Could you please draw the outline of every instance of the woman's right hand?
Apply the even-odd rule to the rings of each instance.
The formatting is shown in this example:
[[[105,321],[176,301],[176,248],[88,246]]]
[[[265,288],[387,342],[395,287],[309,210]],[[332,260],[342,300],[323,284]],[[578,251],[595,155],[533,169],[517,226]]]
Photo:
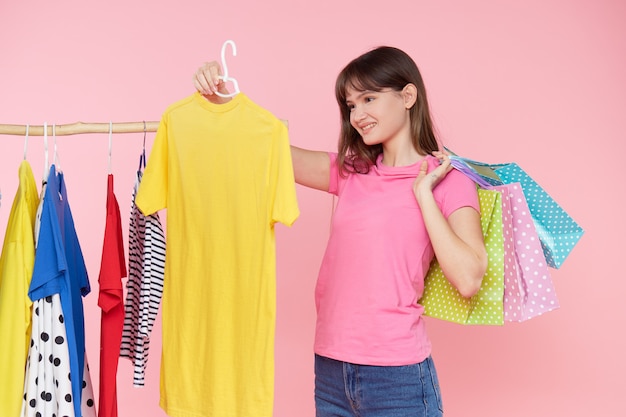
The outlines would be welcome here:
[[[226,88],[225,84],[220,77],[222,74],[221,65],[216,61],[210,61],[212,62],[207,62],[197,69],[193,77],[193,82],[197,91],[206,96],[210,96],[214,95],[216,91],[223,94],[230,94]]]

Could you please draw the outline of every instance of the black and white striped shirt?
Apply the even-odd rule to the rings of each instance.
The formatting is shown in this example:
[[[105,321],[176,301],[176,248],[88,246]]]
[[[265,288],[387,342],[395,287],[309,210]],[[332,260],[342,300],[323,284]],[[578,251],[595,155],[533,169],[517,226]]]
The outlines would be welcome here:
[[[144,216],[135,204],[135,198],[143,172],[139,170],[134,188],[129,229],[129,277],[127,281],[127,294],[125,306],[125,316],[122,337],[120,356],[130,358],[134,365],[133,386],[144,386],[145,380],[145,371],[148,359],[150,334],[158,313],[163,291],[164,270],[165,262],[165,239],[158,212],[148,216]]]

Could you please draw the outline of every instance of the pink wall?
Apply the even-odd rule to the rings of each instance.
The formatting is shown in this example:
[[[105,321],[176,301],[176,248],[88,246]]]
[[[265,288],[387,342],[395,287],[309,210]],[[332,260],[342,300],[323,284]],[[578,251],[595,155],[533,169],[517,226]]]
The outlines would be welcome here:
[[[458,153],[491,162],[518,161],[587,231],[563,267],[552,273],[562,308],[538,319],[502,327],[464,327],[430,319],[428,324],[441,380],[448,417],[622,416],[626,345],[623,295],[626,289],[622,264],[626,222],[609,214],[623,199],[625,177],[619,162],[625,148],[626,115],[626,3],[616,0],[439,1],[333,1],[307,6],[291,0],[255,0],[151,2],[110,1],[106,2],[62,1],[1,2],[0,9],[0,123],[27,124],[157,120],[169,104],[193,92],[191,74],[204,60],[219,59],[221,44],[229,38],[236,42],[239,55],[228,60],[231,72],[246,95],[289,122],[292,143],[306,148],[334,149],[339,124],[332,91],[336,74],[348,60],[376,45],[389,44],[403,48],[415,58],[424,75],[438,126],[445,141]],[[312,340],[314,327],[313,288],[328,229],[332,199],[326,195],[298,187],[302,215],[292,228],[278,227],[278,312],[275,416],[313,416]],[[58,149],[94,292],[86,298],[88,351],[94,383],[98,374],[99,313],[96,291],[104,225],[107,164],[107,135],[59,136]],[[118,376],[120,416],[163,416],[158,404],[159,328],[154,336],[146,388],[133,389],[131,367],[122,360]],[[117,197],[126,212],[142,141],[142,134],[114,135],[113,160]],[[22,137],[0,136],[0,188],[4,197],[0,209],[0,237],[4,233],[23,149]],[[41,178],[43,165],[42,137],[32,137],[27,155],[37,178]]]

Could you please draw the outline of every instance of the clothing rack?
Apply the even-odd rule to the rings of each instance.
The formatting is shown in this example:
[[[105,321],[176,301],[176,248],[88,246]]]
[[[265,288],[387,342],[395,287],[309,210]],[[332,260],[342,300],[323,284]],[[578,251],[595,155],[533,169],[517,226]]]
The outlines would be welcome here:
[[[50,136],[54,135],[61,136],[94,133],[109,133],[111,127],[111,133],[133,133],[156,132],[160,122],[158,121],[141,121],[139,122],[122,122],[112,123],[112,127],[107,123],[93,123],[77,122],[69,124],[54,125],[50,124],[47,125],[47,134]],[[26,136],[27,125],[7,124],[0,124],[0,135],[7,135]],[[29,136],[44,136],[44,125],[28,125],[28,132]],[[280,119],[282,123],[288,126],[288,121]]]
[[[68,124],[54,125],[54,134],[58,136],[93,133],[109,133],[110,129],[112,133],[131,133],[156,132],[159,125],[158,121],[143,121],[139,122],[119,122],[110,124],[108,123],[91,123],[79,122]],[[27,125],[5,124],[0,124],[0,134],[7,135],[26,136]],[[29,136],[44,136],[44,125],[28,125],[28,132]],[[53,136],[53,124],[47,124],[47,135]]]

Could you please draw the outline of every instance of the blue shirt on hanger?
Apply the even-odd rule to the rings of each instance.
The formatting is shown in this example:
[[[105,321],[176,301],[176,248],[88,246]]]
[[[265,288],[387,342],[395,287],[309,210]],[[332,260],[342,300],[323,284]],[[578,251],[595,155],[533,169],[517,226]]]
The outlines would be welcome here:
[[[91,292],[85,263],[76,232],[68,200],[63,174],[56,174],[55,165],[51,165],[47,181],[47,186],[44,198],[39,235],[35,256],[34,270],[28,295],[33,301],[59,293],[65,322],[70,362],[70,370],[74,408],[77,416],[81,415],[81,398],[85,352],[84,314],[82,297]]]

